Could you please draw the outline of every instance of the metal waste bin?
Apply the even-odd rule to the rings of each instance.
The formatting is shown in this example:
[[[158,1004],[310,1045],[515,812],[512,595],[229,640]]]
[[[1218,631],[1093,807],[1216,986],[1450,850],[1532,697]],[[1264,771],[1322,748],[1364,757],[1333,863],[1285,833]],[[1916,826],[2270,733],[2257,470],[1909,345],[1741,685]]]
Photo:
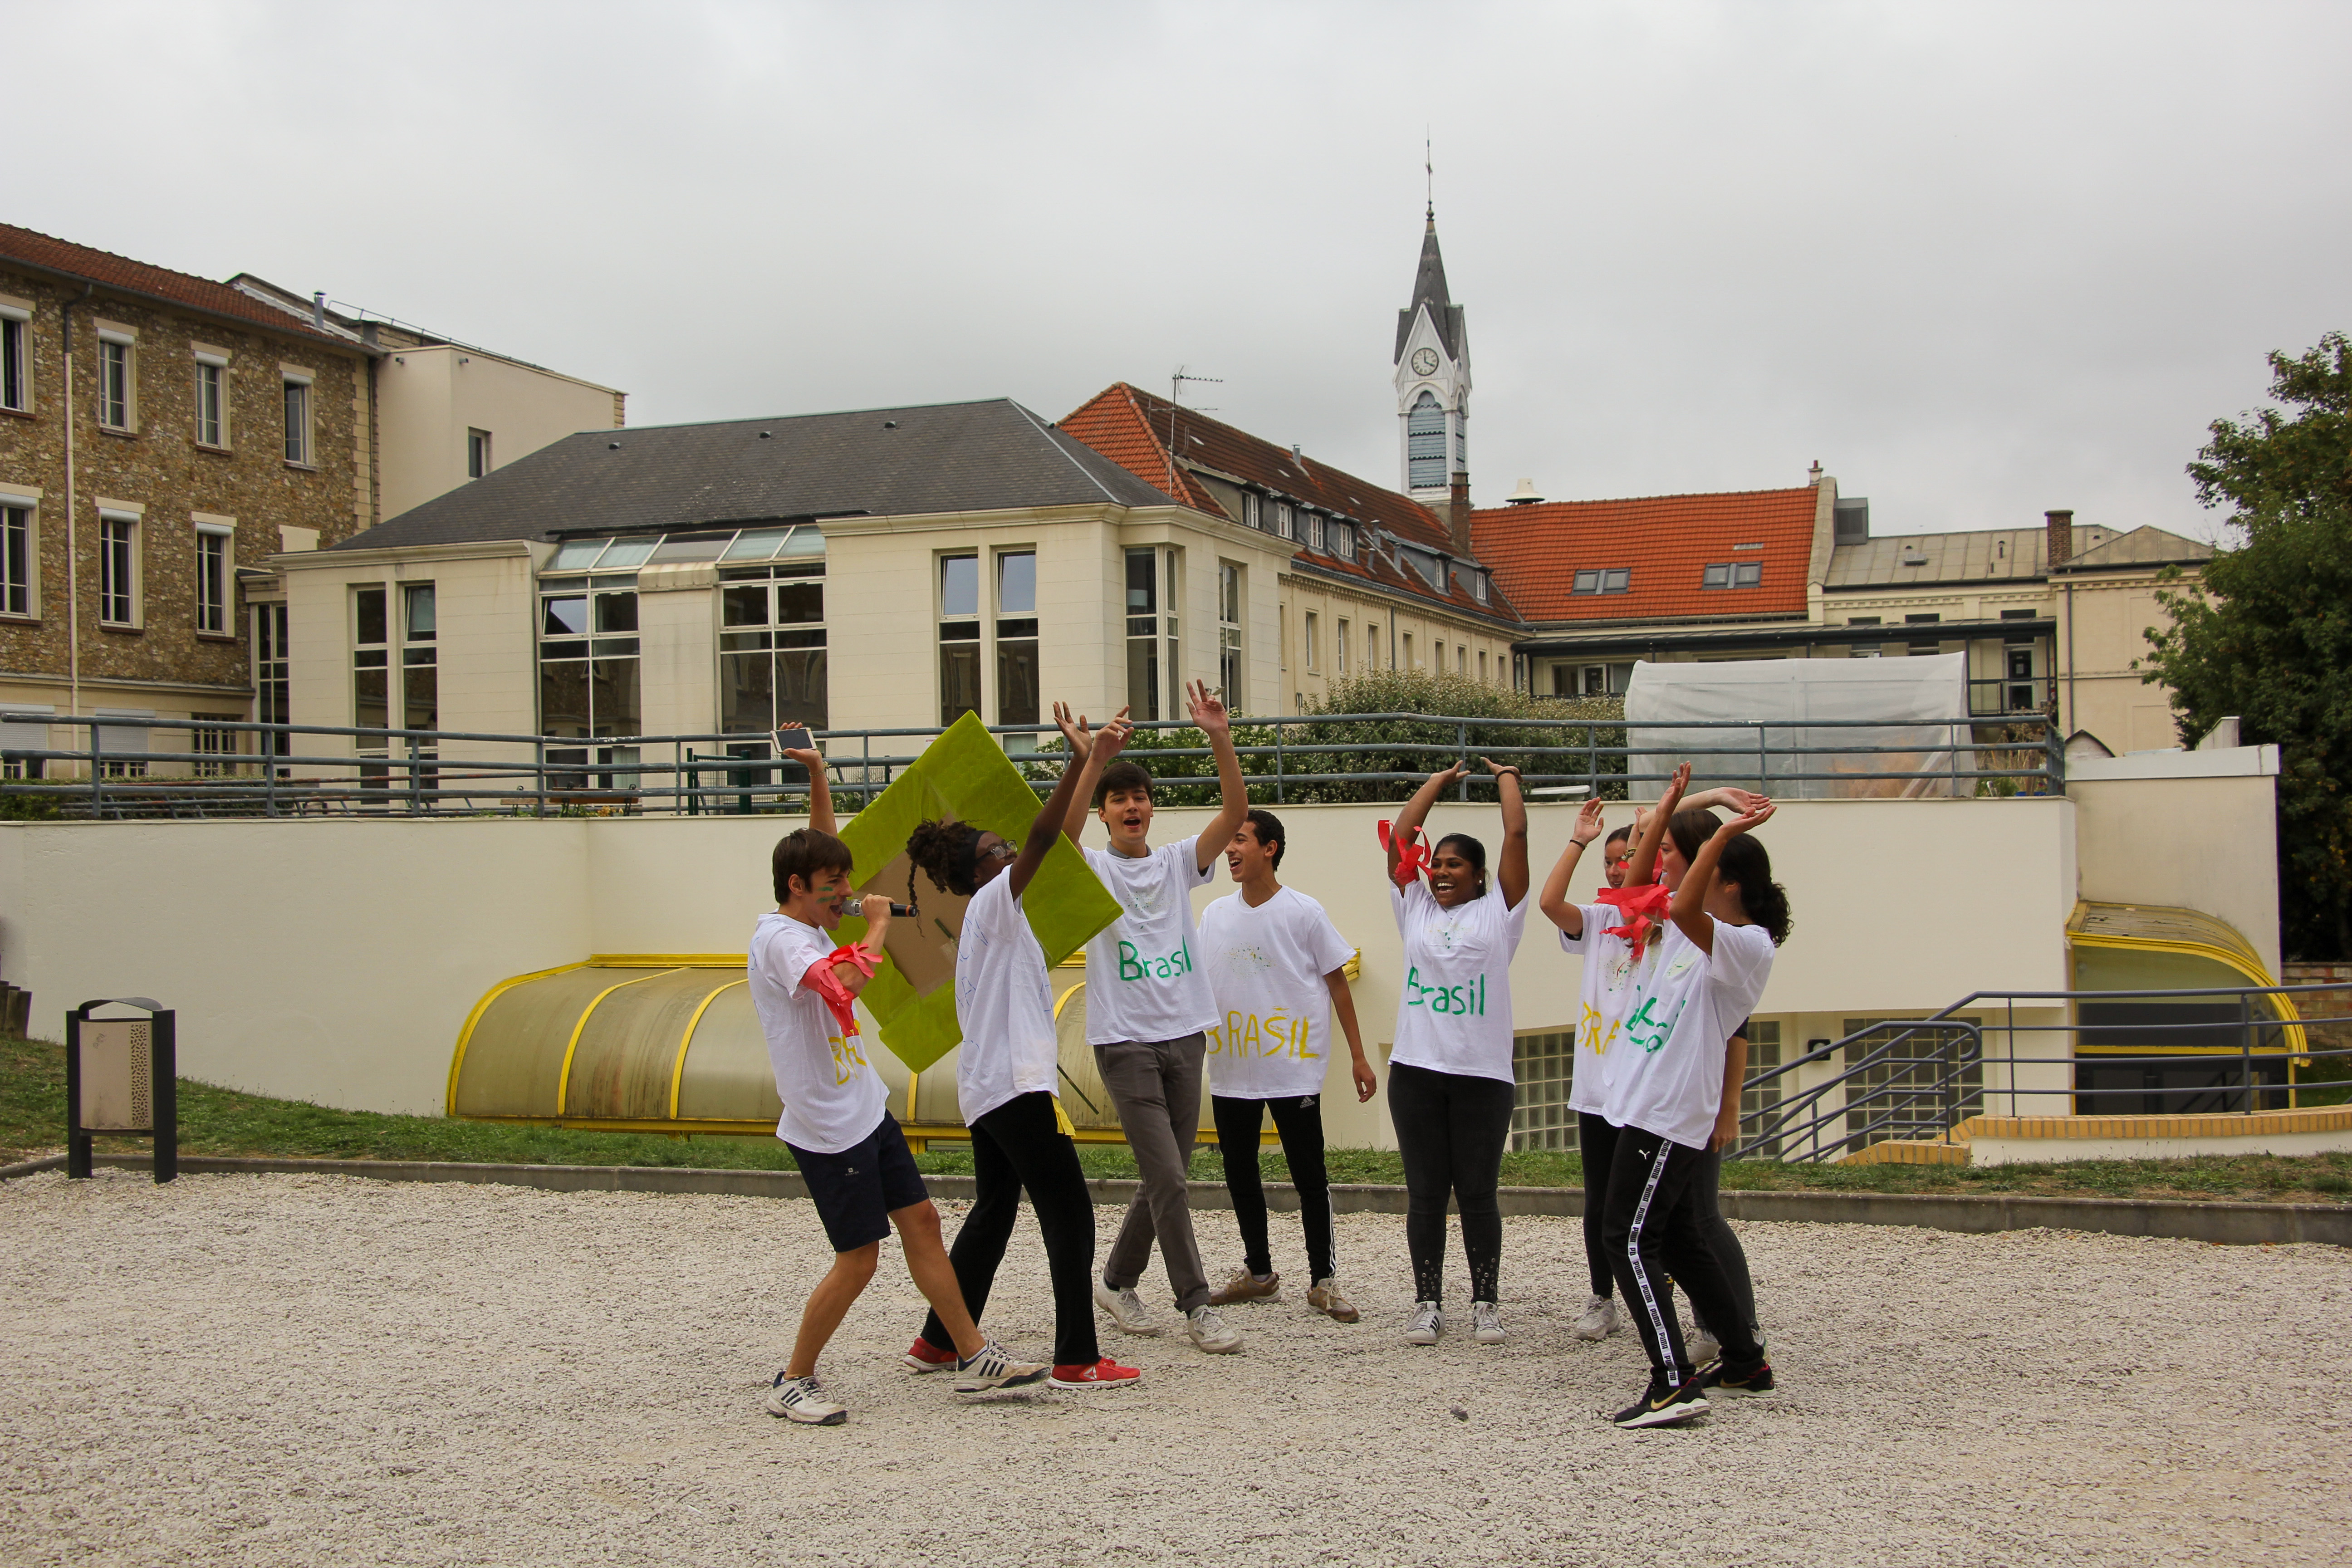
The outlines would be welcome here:
[[[90,1000],[68,1014],[67,1023],[68,1173],[71,1178],[92,1175],[92,1134],[144,1135],[153,1142],[153,1180],[160,1184],[176,1177],[175,1013],[150,999],[136,997]],[[145,1017],[93,1017],[94,1009],[117,1005],[142,1009]]]

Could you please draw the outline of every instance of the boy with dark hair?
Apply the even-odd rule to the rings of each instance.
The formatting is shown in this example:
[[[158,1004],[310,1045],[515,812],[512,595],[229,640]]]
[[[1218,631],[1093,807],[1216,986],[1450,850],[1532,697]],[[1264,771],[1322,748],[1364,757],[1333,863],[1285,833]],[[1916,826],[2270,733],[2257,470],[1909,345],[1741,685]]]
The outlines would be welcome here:
[[[1208,1052],[1213,1116],[1228,1187],[1244,1246],[1244,1265],[1209,1297],[1213,1305],[1280,1298],[1280,1278],[1273,1268],[1260,1165],[1260,1124],[1270,1111],[1297,1192],[1310,1270],[1307,1305],[1342,1322],[1356,1322],[1360,1312],[1339,1292],[1320,1102],[1329,1050],[1329,1019],[1336,1009],[1352,1058],[1351,1072],[1360,1104],[1376,1093],[1377,1079],[1366,1058],[1344,968],[1353,952],[1318,901],[1276,879],[1285,847],[1284,826],[1273,813],[1252,808],[1230,841],[1224,858],[1238,891],[1212,902],[1202,913],[1199,932],[1202,965],[1222,1016]]]
[[[890,920],[888,899],[868,895],[859,905],[869,929],[866,942],[834,947],[824,930],[839,923],[852,897],[853,854],[836,837],[823,759],[812,750],[784,752],[810,769],[811,826],[783,837],[771,857],[778,909],[759,918],[748,953],[748,984],[766,1040],[782,1108],[776,1133],[790,1147],[836,1256],[808,1299],[789,1362],[775,1376],[765,1403],[771,1414],[803,1425],[839,1426],[847,1409],[826,1395],[816,1376],[816,1358],[876,1271],[881,1241],[897,1226],[909,1274],[953,1334],[960,1394],[1034,1384],[1047,1376],[1047,1365],[1014,1363],[976,1330],[941,1240],[940,1222],[898,1125],[885,1109],[886,1088],[864,1054],[852,1003],[875,971]]]
[[[1186,689],[1189,717],[1206,734],[1218,768],[1222,809],[1201,835],[1154,849],[1147,841],[1153,808],[1150,775],[1130,762],[1116,761],[1101,769],[1096,808],[1110,839],[1108,850],[1079,847],[1125,912],[1087,946],[1087,1028],[1101,1077],[1115,1104],[1138,1166],[1140,1184],[1107,1259],[1095,1300],[1121,1330],[1144,1335],[1160,1331],[1135,1290],[1156,1239],[1188,1334],[1197,1347],[1215,1354],[1237,1352],[1243,1341],[1213,1310],[1189,1212],[1188,1163],[1197,1137],[1206,1032],[1218,1022],[1217,1006],[1193,961],[1190,890],[1209,881],[1217,856],[1244,818],[1248,799],[1225,705],[1197,680]],[[1076,759],[1087,757],[1093,742],[1084,717],[1057,703],[1054,712]],[[1064,830],[1079,842],[1087,811],[1081,798],[1071,801]]]

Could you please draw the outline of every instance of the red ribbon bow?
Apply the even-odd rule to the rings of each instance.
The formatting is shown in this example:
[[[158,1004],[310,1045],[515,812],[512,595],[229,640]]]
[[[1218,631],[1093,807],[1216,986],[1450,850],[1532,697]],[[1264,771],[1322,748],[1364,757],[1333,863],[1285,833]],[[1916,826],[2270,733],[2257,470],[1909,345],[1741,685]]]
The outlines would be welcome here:
[[[884,955],[861,942],[839,946],[811,967],[805,982],[818,994],[841,1025],[845,1037],[859,1034],[853,1009],[855,995],[835,973],[835,964],[846,963],[870,979]]]
[[[1651,927],[1667,915],[1673,894],[1662,882],[1641,887],[1601,889],[1596,893],[1596,901],[1617,908],[1627,919],[1627,924],[1604,928],[1605,933],[1628,938],[1637,961],[1642,956],[1649,938]]]
[[[1410,887],[1431,863],[1428,847],[1416,841],[1420,830],[1416,828],[1407,828],[1391,842],[1391,822],[1384,819],[1378,823],[1379,839],[1384,850],[1393,849],[1398,858],[1391,875],[1399,888]]]

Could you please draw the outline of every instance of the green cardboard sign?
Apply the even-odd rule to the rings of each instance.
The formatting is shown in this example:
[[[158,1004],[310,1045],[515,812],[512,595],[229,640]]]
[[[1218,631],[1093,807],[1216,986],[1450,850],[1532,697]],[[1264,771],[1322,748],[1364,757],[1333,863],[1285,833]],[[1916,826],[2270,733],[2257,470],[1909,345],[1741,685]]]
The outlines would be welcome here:
[[[923,820],[952,818],[994,831],[1016,846],[1024,842],[1043,802],[975,714],[966,713],[937,739],[877,797],[850,819],[839,835],[854,854],[853,882],[863,889],[903,855],[908,835]],[[1121,908],[1066,837],[1059,837],[1021,900],[1049,966],[1059,963],[1120,916]],[[887,959],[861,992],[861,999],[881,1026],[882,1042],[913,1072],[925,1070],[961,1041],[951,981],[921,992]],[[861,938],[866,924],[854,915],[838,928],[841,942]],[[883,889],[902,901],[903,889]]]

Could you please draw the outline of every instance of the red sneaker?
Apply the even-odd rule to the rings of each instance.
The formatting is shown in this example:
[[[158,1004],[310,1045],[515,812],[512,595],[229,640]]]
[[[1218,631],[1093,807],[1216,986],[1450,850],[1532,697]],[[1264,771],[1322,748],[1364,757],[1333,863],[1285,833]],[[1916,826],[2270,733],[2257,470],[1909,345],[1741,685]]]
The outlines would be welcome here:
[[[1070,1389],[1128,1386],[1140,1379],[1139,1369],[1121,1365],[1107,1356],[1091,1364],[1056,1364],[1049,1379],[1049,1386]]]
[[[943,1351],[933,1348],[927,1340],[919,1337],[902,1356],[902,1363],[913,1372],[921,1374],[953,1369],[960,1363],[953,1350]]]

